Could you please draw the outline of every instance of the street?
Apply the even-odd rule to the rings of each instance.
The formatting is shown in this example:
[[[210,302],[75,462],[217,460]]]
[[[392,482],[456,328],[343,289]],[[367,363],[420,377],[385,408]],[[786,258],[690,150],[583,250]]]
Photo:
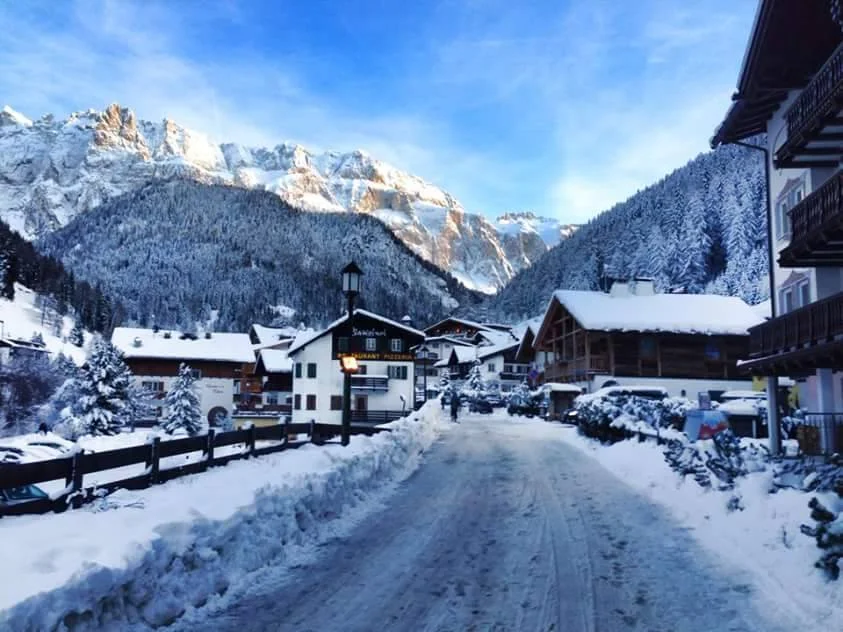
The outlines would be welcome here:
[[[562,632],[636,630],[655,632],[776,631],[785,625],[762,619],[751,583],[734,570],[724,568],[660,508],[634,494],[627,486],[581,452],[557,439],[560,425],[512,420],[500,412],[494,416],[466,415],[433,446],[419,470],[399,486],[384,508],[373,512],[344,536],[327,542],[309,564],[269,573],[199,623],[194,616],[174,628],[245,632],[269,630],[336,632],[400,630],[553,630]]]

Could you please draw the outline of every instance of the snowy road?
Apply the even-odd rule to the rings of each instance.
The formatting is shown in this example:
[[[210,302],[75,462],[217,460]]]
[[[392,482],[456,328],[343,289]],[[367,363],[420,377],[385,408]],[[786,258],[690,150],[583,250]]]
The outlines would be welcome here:
[[[690,533],[673,522],[664,511],[637,495],[593,460],[556,438],[560,426],[471,416],[433,446],[423,466],[391,495],[385,508],[370,514],[344,537],[328,542],[307,565],[263,574],[262,579],[201,622],[185,620],[173,628],[240,632],[282,630],[333,632],[400,630],[554,630],[560,632],[635,630],[674,632],[776,631],[778,624],[760,619],[750,583],[732,570],[726,571],[694,542]]]

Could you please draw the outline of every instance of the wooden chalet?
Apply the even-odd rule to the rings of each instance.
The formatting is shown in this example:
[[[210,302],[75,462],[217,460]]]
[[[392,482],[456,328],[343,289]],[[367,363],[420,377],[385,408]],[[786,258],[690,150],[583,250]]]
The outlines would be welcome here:
[[[609,293],[565,290],[556,292],[551,300],[535,337],[534,350],[546,353],[543,382],[579,383],[598,388],[597,377],[657,378],[675,380],[733,380],[742,378],[736,362],[745,356],[749,347],[748,329],[759,322],[760,318],[751,307],[738,298],[713,295],[655,294],[650,281],[634,283],[615,283]]]

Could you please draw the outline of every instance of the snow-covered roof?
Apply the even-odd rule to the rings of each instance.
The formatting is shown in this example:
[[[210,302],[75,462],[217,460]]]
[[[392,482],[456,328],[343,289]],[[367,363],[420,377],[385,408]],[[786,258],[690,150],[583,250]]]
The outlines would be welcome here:
[[[348,320],[348,314],[346,314],[331,323],[324,329],[320,331],[304,332],[298,335],[286,353],[292,355],[311,342],[328,333],[341,324]],[[414,328],[366,310],[355,308],[354,314],[364,316],[403,330],[414,335],[424,338],[425,334],[421,331]]]
[[[771,317],[772,303],[771,299],[768,299],[752,306],[752,308],[760,318],[765,320]]]
[[[735,335],[746,335],[749,328],[759,324],[762,320],[751,306],[738,297],[696,294],[666,294],[611,296],[603,292],[570,290],[561,290],[554,293],[554,298],[560,302],[585,329],[607,331],[627,331]]]
[[[492,329],[486,325],[465,319],[454,317],[448,317],[426,328],[425,331],[428,331],[448,322],[455,322],[483,331],[492,331]]]
[[[580,394],[582,393],[582,387],[577,386],[573,384],[563,383],[552,383],[546,383],[542,386],[548,391],[553,392],[560,392]]]
[[[502,344],[482,346],[477,346],[477,359],[483,359],[488,358],[505,352],[511,349],[518,347],[520,343],[516,340],[510,340]]]
[[[114,330],[111,341],[127,358],[154,358],[178,360],[195,360],[246,363],[253,363],[255,359],[249,335],[244,333],[212,333],[209,339],[200,334],[195,340],[188,338],[183,339],[178,331],[170,331],[170,338],[165,337],[166,330],[162,329],[157,332],[151,329],[119,327]]]
[[[441,335],[443,336],[438,336],[426,338],[426,342],[441,341],[448,342],[455,345],[468,346],[473,346],[472,343],[464,339],[456,338],[451,336],[445,335]]]
[[[762,391],[742,390],[730,390],[724,392],[720,395],[720,399],[724,400],[729,399],[766,399],[766,392]]]
[[[252,329],[255,333],[258,339],[260,345],[273,344],[283,340],[295,338],[299,331],[296,327],[272,328],[257,324],[253,324]]]
[[[485,330],[477,333],[477,338],[481,338],[485,344],[498,346],[514,342],[517,342],[515,336],[508,331]]]
[[[264,349],[259,352],[258,359],[262,364],[267,373],[288,373],[292,372],[293,366],[293,361],[289,358],[286,350],[268,349]]]
[[[451,353],[455,354],[458,364],[473,363],[477,358],[477,348],[473,347],[454,347]]]

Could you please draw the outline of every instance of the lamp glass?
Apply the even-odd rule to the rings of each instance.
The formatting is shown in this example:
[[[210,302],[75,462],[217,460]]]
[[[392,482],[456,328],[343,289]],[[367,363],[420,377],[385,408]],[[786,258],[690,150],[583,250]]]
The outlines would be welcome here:
[[[352,356],[344,356],[340,358],[341,370],[345,373],[357,373],[359,369],[359,365],[356,357]]]

